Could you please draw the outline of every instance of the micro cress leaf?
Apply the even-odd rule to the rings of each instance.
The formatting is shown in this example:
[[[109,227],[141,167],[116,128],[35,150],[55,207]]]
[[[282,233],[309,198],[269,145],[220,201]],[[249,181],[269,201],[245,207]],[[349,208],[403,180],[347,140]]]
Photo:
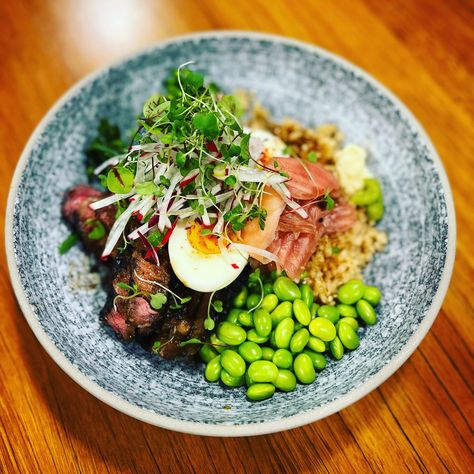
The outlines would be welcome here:
[[[161,309],[163,305],[167,302],[167,298],[165,294],[161,293],[157,293],[150,296],[150,304],[153,309],[157,310]]]
[[[334,208],[335,202],[333,198],[329,195],[329,191],[328,193],[327,191],[323,198],[323,200],[326,204],[326,208],[327,210],[331,210]]]
[[[318,157],[316,152],[314,151],[310,151],[306,157],[306,160],[312,163],[315,163],[317,161]]]
[[[214,301],[213,301],[212,305],[214,309],[217,313],[221,313],[223,310],[223,302],[220,300],[216,300]]]
[[[152,181],[145,181],[147,182],[138,183],[136,184],[135,189],[137,194],[145,196],[152,195],[158,192],[158,188],[156,184]]]
[[[123,282],[118,282],[116,285],[120,288],[125,290],[132,291],[133,293],[133,288],[129,285]]]
[[[61,256],[62,255],[63,255],[69,251],[75,244],[79,239],[79,237],[77,233],[72,233],[59,245],[58,250]]]
[[[130,192],[133,188],[134,174],[127,168],[120,166],[112,168],[107,175],[107,187],[110,192],[117,194],[125,194]]]
[[[98,240],[102,239],[105,235],[106,233],[105,228],[103,224],[100,220],[94,219],[87,219],[84,224],[87,226],[91,226],[92,230],[88,233],[88,238],[92,240]]]
[[[216,138],[219,134],[218,120],[215,114],[211,112],[198,112],[193,118],[192,122],[195,128],[202,132],[205,137],[212,139]]]
[[[191,338],[191,339],[184,341],[182,341],[179,345],[180,347],[184,347],[191,344],[203,344],[203,341],[200,340],[196,338]]]
[[[244,134],[241,140],[240,144],[241,152],[240,150],[240,155],[245,161],[247,163],[250,161],[251,157],[249,150],[249,146],[250,134]]]

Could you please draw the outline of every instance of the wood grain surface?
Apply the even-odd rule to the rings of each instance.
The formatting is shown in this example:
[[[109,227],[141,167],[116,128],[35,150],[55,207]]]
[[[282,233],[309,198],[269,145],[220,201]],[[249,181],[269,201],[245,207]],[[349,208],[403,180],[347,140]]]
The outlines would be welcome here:
[[[19,310],[9,281],[3,238],[0,247],[0,471],[5,473],[212,472],[474,472],[473,451],[473,292],[474,269],[472,193],[474,186],[474,4],[467,0],[407,0],[390,3],[376,0],[296,1],[273,0],[189,1],[1,0],[0,5],[0,185],[0,223],[3,232],[7,191],[18,157],[34,127],[58,97],[85,73],[161,39],[187,32],[212,29],[248,29],[277,33],[311,42],[341,55],[368,71],[398,95],[416,115],[430,135],[444,162],[454,193],[458,227],[457,256],[451,286],[437,320],[419,348],[400,370],[378,389],[354,405],[322,421],[288,432],[252,438],[224,439],[184,435],[150,426],[121,414],[95,399],[66,376],[40,347]]]

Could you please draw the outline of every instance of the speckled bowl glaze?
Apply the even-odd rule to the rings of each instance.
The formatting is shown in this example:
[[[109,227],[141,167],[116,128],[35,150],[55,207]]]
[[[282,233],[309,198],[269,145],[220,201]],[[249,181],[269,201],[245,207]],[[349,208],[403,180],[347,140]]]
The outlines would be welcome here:
[[[23,152],[11,186],[6,225],[6,244],[11,277],[18,300],[33,332],[52,358],[81,386],[106,403],[131,416],[168,429],[205,435],[235,436],[260,434],[288,429],[323,418],[351,404],[378,386],[409,357],[433,323],[448,287],[454,258],[455,222],[452,198],[445,172],[431,142],[409,111],[387,90],[361,70],[334,55],[313,46],[280,37],[242,32],[211,32],[172,39],[89,76],[64,95],[40,123]],[[279,393],[262,403],[247,402],[244,389],[227,389],[204,381],[200,364],[182,361],[168,362],[148,354],[137,345],[121,343],[98,318],[105,296],[90,260],[78,246],[61,258],[56,248],[69,232],[60,215],[61,198],[67,189],[86,180],[83,149],[93,136],[99,119],[106,116],[124,128],[132,126],[144,100],[161,87],[162,80],[171,68],[193,59],[196,67],[227,90],[242,88],[252,91],[277,119],[290,116],[308,125],[333,121],[344,132],[346,140],[366,147],[370,155],[369,166],[382,183],[387,212],[378,226],[389,233],[389,245],[365,270],[366,281],[379,287],[384,294],[377,325],[362,332],[360,349],[347,354],[339,363],[331,361],[312,386],[300,386],[291,394]]]

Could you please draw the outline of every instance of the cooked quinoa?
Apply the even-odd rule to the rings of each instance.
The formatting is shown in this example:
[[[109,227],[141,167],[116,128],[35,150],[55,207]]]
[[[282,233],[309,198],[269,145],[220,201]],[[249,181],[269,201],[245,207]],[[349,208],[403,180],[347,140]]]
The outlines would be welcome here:
[[[358,222],[348,231],[334,235],[326,235],[319,242],[316,250],[306,267],[304,280],[312,286],[315,294],[323,304],[334,304],[337,288],[351,279],[362,279],[362,272],[364,268],[372,259],[375,253],[383,251],[388,239],[386,233],[376,228],[374,222],[368,221],[365,211],[361,209],[357,210]],[[325,124],[312,128],[306,128],[294,120],[285,118],[280,124],[272,123],[267,111],[259,105],[255,105],[250,123],[251,127],[266,129],[276,135],[292,149],[292,154],[304,158],[312,151],[316,153],[319,163],[332,172],[335,164],[334,153],[342,147],[343,135],[334,124]]]

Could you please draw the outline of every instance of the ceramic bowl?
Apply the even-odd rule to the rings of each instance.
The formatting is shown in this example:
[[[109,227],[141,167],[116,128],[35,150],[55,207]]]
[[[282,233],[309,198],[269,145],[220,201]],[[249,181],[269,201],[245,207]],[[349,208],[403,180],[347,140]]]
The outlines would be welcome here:
[[[367,74],[346,61],[314,46],[280,37],[242,32],[210,32],[172,39],[86,77],[63,96],[40,123],[24,149],[11,185],[6,224],[6,247],[13,286],[26,319],[45,350],[79,385],[106,403],[131,416],[168,429],[197,434],[231,436],[260,434],[284,430],[321,419],[355,402],[382,383],[411,355],[436,318],[448,286],[454,259],[455,221],[452,198],[447,178],[433,145],[415,118],[397,98]],[[377,255],[365,271],[365,280],[380,287],[383,297],[377,325],[361,332],[361,346],[338,362],[330,361],[315,383],[289,394],[277,393],[273,398],[255,404],[246,400],[244,389],[229,389],[203,381],[203,367],[198,362],[164,361],[133,344],[122,344],[98,318],[106,297],[90,260],[78,246],[60,257],[57,245],[70,233],[60,216],[60,205],[65,190],[86,180],[83,149],[94,136],[99,119],[106,116],[126,130],[132,126],[145,98],[161,88],[162,81],[171,69],[192,59],[196,68],[229,91],[239,87],[253,92],[277,120],[289,116],[307,125],[333,122],[343,131],[347,142],[360,144],[369,151],[369,167],[381,181],[387,213],[378,225],[390,235],[386,252]]]

